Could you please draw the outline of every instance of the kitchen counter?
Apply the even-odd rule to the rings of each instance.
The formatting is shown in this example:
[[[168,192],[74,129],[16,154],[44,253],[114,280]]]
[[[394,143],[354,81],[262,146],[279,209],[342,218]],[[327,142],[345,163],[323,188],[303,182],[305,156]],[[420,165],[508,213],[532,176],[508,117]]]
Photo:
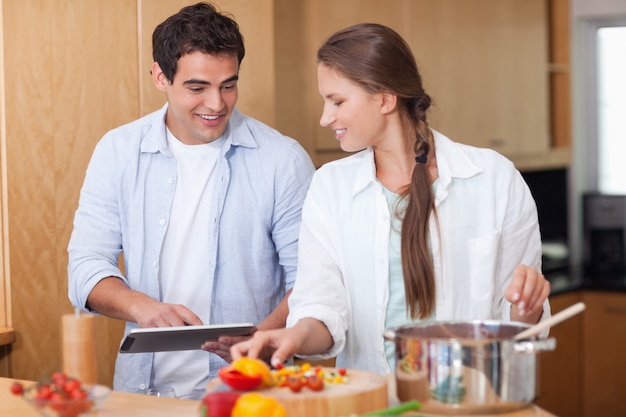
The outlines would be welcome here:
[[[199,401],[154,397],[145,395],[119,392],[112,392],[102,405],[98,413],[98,417],[198,417]],[[10,384],[16,380],[5,378],[0,378],[0,415],[10,417],[36,417],[40,414],[22,399],[10,393]],[[534,404],[523,409],[507,413],[491,414],[490,417],[557,417],[552,414],[541,409]],[[392,404],[397,402],[393,385],[393,377],[390,376],[389,392]],[[421,413],[416,414],[427,417],[438,417]],[[30,382],[20,381],[26,384]]]
[[[566,268],[559,270],[543,272],[546,278],[551,284],[551,295],[556,295],[580,290],[603,291],[626,291],[626,272],[592,271],[586,271],[582,267],[578,268]]]

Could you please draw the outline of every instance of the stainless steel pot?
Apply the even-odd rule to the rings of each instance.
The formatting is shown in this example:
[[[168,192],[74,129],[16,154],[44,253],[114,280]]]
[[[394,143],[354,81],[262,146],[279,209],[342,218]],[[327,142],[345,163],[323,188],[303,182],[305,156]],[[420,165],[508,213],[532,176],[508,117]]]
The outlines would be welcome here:
[[[554,338],[539,340],[534,339],[517,341],[512,340],[513,336],[531,326],[522,323],[494,321],[449,321],[445,322],[428,322],[409,325],[385,332],[385,339],[395,342],[396,362],[395,378],[398,398],[402,401],[416,399],[422,404],[421,411],[426,413],[441,414],[453,413],[458,414],[493,413],[515,410],[530,405],[536,396],[536,352],[555,350],[556,342]]]

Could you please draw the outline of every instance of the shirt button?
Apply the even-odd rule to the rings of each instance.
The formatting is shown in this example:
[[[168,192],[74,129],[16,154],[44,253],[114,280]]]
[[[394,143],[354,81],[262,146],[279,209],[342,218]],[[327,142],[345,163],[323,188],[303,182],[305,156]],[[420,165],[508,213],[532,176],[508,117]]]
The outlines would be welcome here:
[[[146,385],[145,384],[141,384],[140,383],[139,388],[142,390],[146,389]]]
[[[160,225],[165,225],[166,221],[163,219],[162,219],[159,221]]]
[[[168,178],[168,183],[171,184],[174,182],[173,178]]]

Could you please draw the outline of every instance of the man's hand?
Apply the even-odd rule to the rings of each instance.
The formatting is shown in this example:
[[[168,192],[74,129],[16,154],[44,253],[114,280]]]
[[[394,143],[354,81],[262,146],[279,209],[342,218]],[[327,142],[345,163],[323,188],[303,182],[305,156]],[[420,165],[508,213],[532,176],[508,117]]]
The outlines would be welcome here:
[[[87,302],[88,307],[103,315],[122,320],[137,323],[141,327],[165,327],[203,324],[199,317],[183,305],[162,303],[141,292],[130,289],[119,277],[107,277],[98,282],[89,295]]]
[[[217,341],[208,341],[203,344],[202,347],[203,350],[214,353],[218,355],[228,363],[232,363],[233,359],[231,355],[231,346],[244,341],[249,340],[256,331],[256,326],[249,335],[241,336],[224,336],[220,337]],[[269,358],[272,352],[267,352],[266,356],[261,357],[261,359]]]
[[[131,313],[140,327],[167,327],[193,325],[201,325],[203,324],[200,318],[185,306],[180,304],[170,304],[164,303],[151,299],[147,299],[142,302],[133,306]]]

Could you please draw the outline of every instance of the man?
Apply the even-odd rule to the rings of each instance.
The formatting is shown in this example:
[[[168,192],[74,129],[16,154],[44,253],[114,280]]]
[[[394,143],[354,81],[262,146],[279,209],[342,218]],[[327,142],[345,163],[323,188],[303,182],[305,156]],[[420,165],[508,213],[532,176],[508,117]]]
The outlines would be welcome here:
[[[126,321],[125,334],[133,328],[252,322],[260,329],[284,327],[287,310],[287,296],[295,281],[301,208],[314,168],[306,151],[295,141],[236,110],[238,72],[246,50],[237,23],[210,4],[202,3],[185,7],[159,25],[153,33],[153,53],[152,78],[157,89],[165,94],[168,103],[160,110],[107,133],[97,145],[87,170],[69,244],[69,296],[73,306]],[[229,348],[238,338],[224,338],[218,343],[204,344],[207,350],[118,355],[113,389],[140,392],[151,386],[173,386],[178,396],[200,398],[207,383],[230,358]],[[124,273],[118,269],[118,258],[123,251]]]

